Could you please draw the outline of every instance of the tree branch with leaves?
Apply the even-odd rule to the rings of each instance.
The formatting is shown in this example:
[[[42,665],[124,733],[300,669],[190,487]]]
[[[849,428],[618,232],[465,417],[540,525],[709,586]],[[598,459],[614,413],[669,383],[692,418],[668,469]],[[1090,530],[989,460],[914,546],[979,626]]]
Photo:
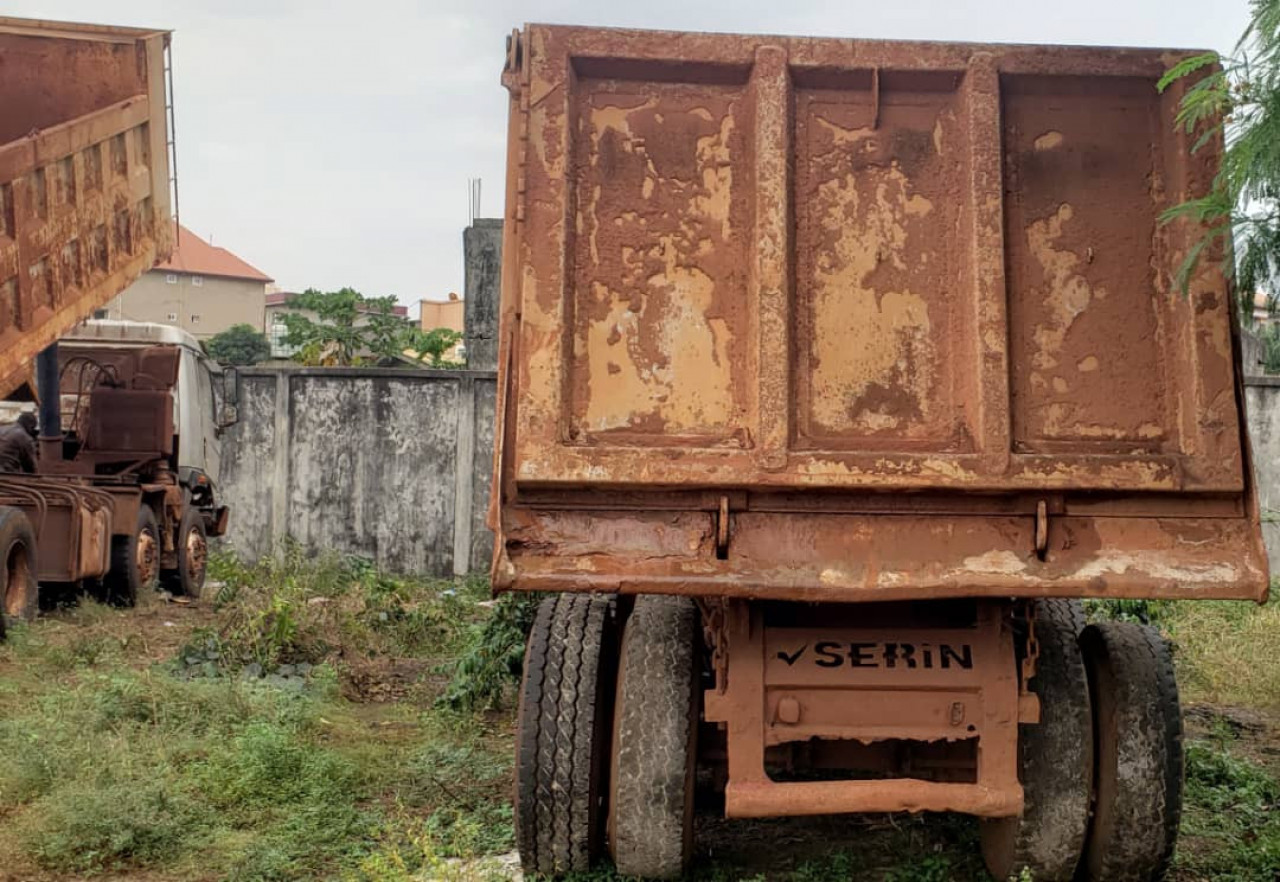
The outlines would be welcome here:
[[[1194,137],[1193,153],[1218,140],[1225,144],[1220,167],[1209,193],[1170,208],[1161,218],[1166,222],[1181,218],[1203,225],[1205,233],[1189,250],[1178,275],[1183,289],[1205,253],[1221,249],[1224,274],[1234,279],[1243,318],[1251,322],[1255,291],[1265,291],[1272,306],[1280,285],[1280,0],[1252,0],[1250,24],[1229,57],[1211,51],[1187,58],[1169,70],[1157,85],[1162,92],[1184,78],[1190,82],[1180,102],[1177,125]]]
[[[332,366],[355,366],[376,363],[384,359],[398,358],[405,347],[408,334],[412,329],[403,317],[395,313],[396,301],[394,297],[365,297],[350,287],[331,292],[309,289],[290,298],[286,304],[288,311],[281,315],[287,330],[285,343],[298,349],[294,359],[309,365]],[[311,313],[315,319],[303,313]]]

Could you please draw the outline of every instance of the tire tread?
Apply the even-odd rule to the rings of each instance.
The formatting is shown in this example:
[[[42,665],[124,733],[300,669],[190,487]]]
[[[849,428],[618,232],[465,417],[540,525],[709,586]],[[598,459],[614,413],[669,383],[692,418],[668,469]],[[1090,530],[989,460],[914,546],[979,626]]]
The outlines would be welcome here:
[[[1182,721],[1172,657],[1165,639],[1153,627],[1123,622],[1107,622],[1091,625],[1081,638],[1090,662],[1094,692],[1104,689],[1112,690],[1116,724],[1116,770],[1102,769],[1106,757],[1099,753],[1099,775],[1115,773],[1116,791],[1111,816],[1116,820],[1116,830],[1091,832],[1085,863],[1089,877],[1100,880],[1163,880],[1171,867],[1181,815],[1184,766]],[[1152,765],[1159,767],[1159,774],[1150,774]]]
[[[692,600],[682,597],[647,595],[639,597],[624,630],[616,730],[612,850],[619,874],[652,879],[680,878],[689,859],[691,840],[691,778],[697,722],[696,661],[698,612]]]
[[[614,615],[613,598],[598,595],[562,594],[546,598],[538,608],[527,645],[524,678],[521,689],[516,778],[516,828],[522,864],[526,873],[551,876],[588,870],[599,848],[598,775],[603,749],[599,736],[603,706],[600,686],[607,632]]]

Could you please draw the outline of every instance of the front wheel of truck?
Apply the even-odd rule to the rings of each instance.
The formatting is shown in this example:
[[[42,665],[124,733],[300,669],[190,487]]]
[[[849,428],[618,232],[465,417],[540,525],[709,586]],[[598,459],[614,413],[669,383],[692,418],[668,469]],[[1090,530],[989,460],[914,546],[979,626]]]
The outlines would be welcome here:
[[[113,605],[121,607],[133,607],[142,594],[155,590],[159,583],[161,546],[159,532],[154,512],[146,503],[140,505],[135,530],[130,535],[113,537],[110,569],[104,580],[106,599]]]
[[[175,542],[177,553],[177,569],[165,573],[163,581],[170,591],[193,599],[199,599],[206,578],[208,555],[208,542],[203,513],[187,504],[180,522]]]

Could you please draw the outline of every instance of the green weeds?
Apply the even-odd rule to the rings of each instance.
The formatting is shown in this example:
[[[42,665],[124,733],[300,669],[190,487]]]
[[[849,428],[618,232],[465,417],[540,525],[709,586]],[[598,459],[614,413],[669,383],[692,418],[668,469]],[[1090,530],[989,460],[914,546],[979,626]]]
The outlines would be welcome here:
[[[1188,744],[1186,755],[1185,811],[1176,865],[1199,878],[1208,878],[1230,882],[1271,882],[1280,877],[1280,780],[1261,766],[1238,755],[1233,735],[1220,728],[1211,740],[1194,741]]]

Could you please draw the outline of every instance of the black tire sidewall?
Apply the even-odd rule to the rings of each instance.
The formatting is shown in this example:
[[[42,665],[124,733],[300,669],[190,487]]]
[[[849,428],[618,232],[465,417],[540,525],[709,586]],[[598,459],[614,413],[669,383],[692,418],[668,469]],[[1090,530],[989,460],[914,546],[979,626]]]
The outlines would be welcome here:
[[[698,609],[692,601],[685,597],[647,595],[639,596],[622,632],[610,781],[611,824],[609,845],[620,874],[648,878],[681,878],[691,857],[693,777],[696,759],[699,690],[697,664],[699,658]]]
[[[1137,878],[1158,880],[1165,877],[1171,862],[1182,812],[1183,738],[1179,700],[1169,646],[1154,628],[1125,622],[1100,622],[1086,628],[1081,637],[1095,708],[1097,758],[1094,813],[1080,873],[1085,879]],[[1145,770],[1160,768],[1161,775],[1134,774],[1134,770]]]
[[[185,509],[179,527],[177,538],[177,552],[178,564],[176,585],[184,596],[196,599],[200,597],[206,579],[207,569],[208,539],[202,515],[198,510],[188,505]],[[205,563],[198,575],[192,574],[187,556],[187,537],[192,530],[198,531],[205,548]]]
[[[140,506],[133,533],[125,537],[114,537],[112,553],[112,565],[106,580],[108,602],[116,606],[133,607],[141,595],[158,587],[160,574],[158,565],[151,583],[144,584],[138,567],[137,554],[141,536],[146,532],[150,532],[155,542],[158,556],[161,550],[159,529],[154,512],[144,501]]]
[[[528,878],[587,871],[602,849],[603,839],[599,804],[605,787],[601,778],[608,746],[607,732],[612,716],[611,694],[616,621],[615,601],[608,595],[564,594],[550,596],[540,604],[527,643],[517,723],[515,825],[521,861]]]
[[[1019,726],[1019,777],[1024,789],[1025,804],[1022,816],[982,821],[982,849],[989,869],[996,878],[1016,876],[1026,867],[1038,882],[1069,882],[1074,876],[1086,840],[1093,775],[1093,720],[1087,673],[1077,640],[1084,616],[1076,600],[1037,600],[1035,607],[1035,626],[1040,648],[1036,671],[1029,684],[1040,703],[1040,722]]]

